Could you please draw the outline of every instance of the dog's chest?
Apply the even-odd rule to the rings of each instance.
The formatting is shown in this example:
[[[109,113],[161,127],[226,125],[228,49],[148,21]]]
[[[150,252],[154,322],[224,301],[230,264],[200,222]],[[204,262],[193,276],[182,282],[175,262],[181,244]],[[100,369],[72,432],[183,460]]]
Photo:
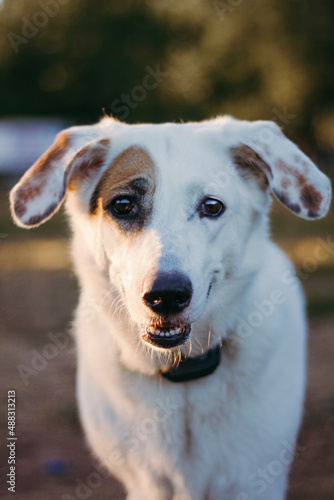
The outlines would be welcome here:
[[[106,394],[97,386],[91,390],[89,400],[81,401],[81,410],[88,436],[94,443],[100,457],[106,464],[112,455],[115,458],[111,468],[113,473],[122,475],[121,469],[150,471],[154,477],[174,477],[175,474],[187,477],[203,467],[208,471],[204,476],[220,469],[220,476],[236,447],[236,429],[244,428],[247,433],[245,426],[237,422],[238,418],[233,410],[237,403],[235,397],[231,396],[228,381],[221,380],[219,368],[216,373],[197,382],[177,383],[161,380],[149,384],[139,376],[125,380],[110,394]],[[99,413],[92,413],[89,408],[100,408]],[[223,401],[229,401],[228,409]]]

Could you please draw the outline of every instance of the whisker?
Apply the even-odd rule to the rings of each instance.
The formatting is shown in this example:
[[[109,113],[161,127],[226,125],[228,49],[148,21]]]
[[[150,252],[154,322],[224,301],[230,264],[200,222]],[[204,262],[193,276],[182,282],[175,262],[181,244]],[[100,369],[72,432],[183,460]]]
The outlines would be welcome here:
[[[210,328],[208,335],[208,350],[210,348],[211,336],[211,330]]]

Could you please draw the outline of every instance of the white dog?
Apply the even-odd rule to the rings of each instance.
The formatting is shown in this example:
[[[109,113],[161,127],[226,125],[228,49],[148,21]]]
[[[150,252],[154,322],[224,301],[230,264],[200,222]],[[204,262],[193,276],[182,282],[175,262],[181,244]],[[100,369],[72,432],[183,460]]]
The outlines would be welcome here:
[[[270,191],[290,210],[301,217],[311,219],[323,217],[328,210],[331,196],[330,182],[302,152],[284,136],[276,123],[261,121],[251,123],[226,116],[200,123],[148,125],[128,125],[107,117],[96,125],[70,128],[59,134],[54,144],[30,169],[11,192],[13,219],[22,227],[36,227],[55,214],[65,198],[73,234],[72,258],[82,287],[75,321],[78,356],[78,397],[82,421],[90,446],[102,463],[125,484],[129,500],[282,500],[285,496],[289,466],[293,459],[295,442],[302,415],[305,379],[306,326],[302,293],[287,258],[268,238],[267,212],[270,205]]]

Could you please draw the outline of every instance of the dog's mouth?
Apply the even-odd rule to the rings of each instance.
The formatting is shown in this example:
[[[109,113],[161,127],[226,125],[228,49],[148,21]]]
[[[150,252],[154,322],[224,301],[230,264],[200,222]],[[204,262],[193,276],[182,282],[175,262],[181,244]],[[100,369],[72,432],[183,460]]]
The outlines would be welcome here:
[[[183,324],[185,325],[171,326],[161,326],[151,325],[153,326],[145,325],[141,326],[142,335],[142,339],[154,346],[162,348],[171,348],[179,346],[186,342],[190,334],[191,328],[191,324]]]

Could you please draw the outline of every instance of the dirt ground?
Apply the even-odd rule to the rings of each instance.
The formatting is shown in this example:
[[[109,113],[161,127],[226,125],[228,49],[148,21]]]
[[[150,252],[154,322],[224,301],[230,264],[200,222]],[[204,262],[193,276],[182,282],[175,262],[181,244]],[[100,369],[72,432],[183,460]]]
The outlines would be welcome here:
[[[124,494],[120,485],[114,479],[104,477],[84,443],[76,410],[75,391],[75,354],[73,344],[69,339],[70,323],[77,296],[76,278],[66,270],[50,271],[23,270],[15,272],[2,270],[0,274],[0,315],[2,324],[1,341],[1,433],[6,439],[6,396],[8,390],[15,389],[17,398],[17,421],[16,436],[17,478],[15,499],[20,500],[67,500],[78,498],[124,500]],[[329,314],[311,319],[309,341],[309,381],[304,423],[299,436],[298,453],[292,468],[288,500],[334,500],[334,362],[333,316]],[[1,447],[2,481],[8,471],[7,454],[3,438]],[[1,483],[1,498],[8,500],[14,496]],[[59,337],[49,335],[63,332]],[[58,338],[58,347],[54,341]]]

